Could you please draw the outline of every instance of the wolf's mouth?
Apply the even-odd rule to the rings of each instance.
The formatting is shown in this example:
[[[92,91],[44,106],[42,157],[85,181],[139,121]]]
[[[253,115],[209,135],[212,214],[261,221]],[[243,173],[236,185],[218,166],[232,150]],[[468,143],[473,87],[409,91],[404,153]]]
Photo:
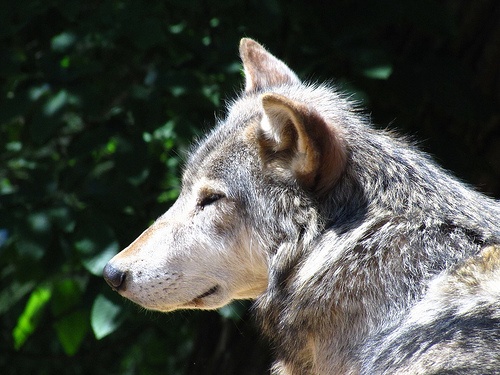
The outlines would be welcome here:
[[[219,286],[217,285],[215,285],[215,286],[211,288],[205,292],[196,297],[195,300],[197,300],[205,298],[213,294],[214,294],[219,290]]]

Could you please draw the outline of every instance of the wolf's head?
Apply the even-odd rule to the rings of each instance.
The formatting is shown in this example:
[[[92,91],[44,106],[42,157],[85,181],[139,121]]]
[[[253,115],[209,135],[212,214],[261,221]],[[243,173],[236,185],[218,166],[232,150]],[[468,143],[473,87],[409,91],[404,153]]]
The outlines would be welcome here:
[[[254,299],[267,290],[272,259],[286,243],[296,241],[310,224],[318,220],[315,209],[319,197],[334,185],[344,170],[346,155],[342,132],[333,124],[349,114],[348,102],[338,99],[337,94],[325,88],[304,85],[288,67],[253,40],[243,39],[239,47],[246,79],[244,92],[229,108],[227,118],[214,129],[191,153],[184,171],[180,196],[172,207],[130,245],[111,260],[104,269],[104,276],[109,285],[122,295],[146,308],[164,311],[192,308],[212,309],[220,307],[235,299]]]

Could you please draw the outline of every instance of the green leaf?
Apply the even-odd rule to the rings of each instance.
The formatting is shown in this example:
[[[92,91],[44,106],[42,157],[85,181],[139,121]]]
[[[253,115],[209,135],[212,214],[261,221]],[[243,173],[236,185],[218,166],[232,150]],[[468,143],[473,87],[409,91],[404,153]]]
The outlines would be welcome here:
[[[227,319],[236,320],[241,320],[242,316],[244,315],[246,310],[248,307],[247,303],[244,301],[233,301],[233,302],[227,305],[222,307],[217,310],[220,315]]]
[[[56,94],[52,96],[48,99],[46,104],[44,106],[44,114],[48,116],[52,116],[57,112],[64,106],[69,102],[69,95],[67,91],[65,90],[61,90]]]
[[[34,281],[24,282],[15,281],[8,285],[0,293],[0,315],[6,312],[16,303],[28,293],[31,291],[36,284]]]
[[[79,229],[74,244],[76,249],[81,256],[81,263],[91,274],[102,277],[102,270],[107,262],[117,253],[120,247],[111,227],[92,217],[85,215],[78,220]]]
[[[59,52],[63,52],[65,51],[74,44],[77,38],[76,37],[73,33],[69,32],[63,32],[53,37],[51,41],[51,46],[53,51]]]
[[[112,333],[120,326],[123,321],[122,308],[121,306],[116,304],[100,293],[96,298],[93,305],[91,313],[91,324],[95,337],[99,340]]]
[[[102,276],[102,271],[107,262],[118,252],[119,246],[118,242],[114,241],[107,246],[103,251],[94,256],[82,259],[82,263],[87,270],[91,273],[96,276]]]
[[[13,330],[12,334],[14,339],[14,346],[16,350],[20,349],[29,337],[36,329],[42,312],[50,298],[52,293],[50,289],[45,287],[39,287],[31,293],[30,297],[23,312],[19,317],[16,325]]]
[[[66,278],[66,279],[61,280],[54,284],[53,295],[51,306],[53,312],[55,316],[60,316],[66,314],[70,310],[75,308],[80,302],[82,294],[82,284],[73,279]]]
[[[66,315],[55,323],[54,327],[56,331],[59,341],[67,355],[70,356],[74,355],[80,347],[89,329],[88,316],[86,312],[82,310],[78,310],[68,315]]]
[[[364,76],[368,78],[382,80],[386,80],[391,76],[393,69],[391,65],[384,65],[382,66],[377,66],[368,68],[363,71]]]

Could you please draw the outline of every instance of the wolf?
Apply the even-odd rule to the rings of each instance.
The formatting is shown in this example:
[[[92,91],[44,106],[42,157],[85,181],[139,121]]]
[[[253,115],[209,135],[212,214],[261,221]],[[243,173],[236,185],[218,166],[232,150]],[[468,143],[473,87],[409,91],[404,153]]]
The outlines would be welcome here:
[[[256,319],[271,342],[277,359],[271,373],[284,375],[329,374],[500,374],[500,246],[500,203],[475,191],[435,164],[430,157],[402,137],[386,130],[377,130],[351,100],[330,84],[304,82],[284,63],[255,41],[244,37],[239,45],[246,83],[240,95],[228,105],[226,116],[194,147],[187,158],[182,177],[182,189],[175,203],[131,244],[108,262],[103,271],[105,280],[119,294],[146,308],[165,312],[180,309],[216,309],[236,299],[253,299]]]

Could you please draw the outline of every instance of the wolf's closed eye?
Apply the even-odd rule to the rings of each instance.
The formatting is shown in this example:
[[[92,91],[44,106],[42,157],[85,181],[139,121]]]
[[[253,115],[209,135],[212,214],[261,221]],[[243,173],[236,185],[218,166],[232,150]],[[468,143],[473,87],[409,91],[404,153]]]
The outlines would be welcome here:
[[[200,208],[204,208],[204,207],[212,204],[221,199],[225,197],[223,194],[219,193],[213,193],[202,197],[201,196],[197,204]]]

